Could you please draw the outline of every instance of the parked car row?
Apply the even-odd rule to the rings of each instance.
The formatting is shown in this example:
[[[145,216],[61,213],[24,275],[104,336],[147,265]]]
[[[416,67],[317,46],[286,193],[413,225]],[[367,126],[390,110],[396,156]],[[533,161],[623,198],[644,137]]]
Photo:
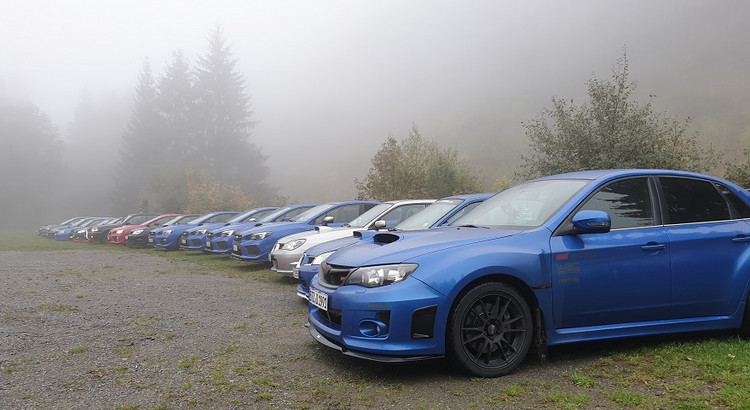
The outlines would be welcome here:
[[[703,330],[738,329],[741,336],[750,338],[750,192],[726,181],[702,174],[663,170],[601,170],[562,174],[526,181],[495,194],[460,195],[439,199],[334,202],[252,210],[242,214],[226,211],[161,220],[165,215],[151,215],[146,219],[122,219],[138,228],[109,227],[108,241],[116,244],[127,230],[125,244],[225,254],[238,261],[268,263],[273,271],[298,278],[296,294],[309,301],[308,331],[315,340],[346,355],[377,361],[393,362],[446,358],[469,374],[490,378],[510,373],[520,365],[533,346],[542,355],[547,346],[580,341]],[[76,219],[63,222],[91,231],[87,240],[94,240],[93,227],[79,226],[88,222]],[[39,235],[54,237],[60,228],[42,227]],[[111,220],[98,226],[111,227]]]

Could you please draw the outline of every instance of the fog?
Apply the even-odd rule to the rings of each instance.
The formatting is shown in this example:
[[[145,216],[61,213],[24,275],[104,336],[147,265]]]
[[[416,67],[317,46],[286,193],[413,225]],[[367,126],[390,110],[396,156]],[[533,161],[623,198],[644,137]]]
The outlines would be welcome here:
[[[181,49],[191,61],[205,52],[210,29],[219,24],[244,76],[257,123],[251,137],[268,157],[271,184],[293,201],[326,201],[355,197],[354,177],[364,177],[370,165],[369,160],[388,136],[403,137],[415,123],[423,136],[458,150],[491,187],[493,180],[512,173],[526,147],[521,123],[540,114],[554,96],[580,101],[585,98],[586,82],[593,76],[609,78],[612,65],[627,50],[631,78],[645,102],[651,94],[657,110],[692,120],[691,128],[733,160],[750,141],[750,90],[746,76],[750,71],[750,2],[745,0],[717,1],[690,0],[546,1],[284,1],[239,1],[147,0],[111,1],[0,0],[0,104],[31,102],[50,117],[80,159],[93,144],[73,141],[68,127],[85,100],[93,104],[129,107],[144,58],[150,59],[154,73],[159,74],[175,49]],[[128,119],[126,111],[120,121],[112,121],[109,133],[119,135]],[[66,166],[77,176],[90,172],[70,160]],[[94,146],[93,152],[110,149],[114,157],[119,147],[107,141],[108,148]],[[105,187],[107,176],[99,173],[96,183]]]

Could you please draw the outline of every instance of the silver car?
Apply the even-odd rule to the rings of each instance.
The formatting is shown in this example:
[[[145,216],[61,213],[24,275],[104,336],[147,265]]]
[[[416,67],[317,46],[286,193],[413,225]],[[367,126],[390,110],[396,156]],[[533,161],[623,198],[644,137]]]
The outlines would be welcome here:
[[[342,227],[331,227],[321,226],[312,231],[307,231],[286,236],[277,241],[269,255],[269,259],[272,264],[271,269],[283,274],[291,274],[305,251],[315,245],[333,240],[350,236],[357,230],[380,229],[392,228],[409,217],[421,211],[436,200],[433,199],[421,199],[417,200],[402,200],[388,201],[377,205]]]

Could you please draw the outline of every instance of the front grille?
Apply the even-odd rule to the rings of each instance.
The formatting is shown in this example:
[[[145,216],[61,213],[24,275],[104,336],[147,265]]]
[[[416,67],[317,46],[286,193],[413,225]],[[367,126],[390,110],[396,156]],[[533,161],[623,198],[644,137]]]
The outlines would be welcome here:
[[[353,269],[353,268],[335,265],[331,265],[324,261],[320,266],[318,281],[321,285],[331,288],[336,288],[342,285]]]

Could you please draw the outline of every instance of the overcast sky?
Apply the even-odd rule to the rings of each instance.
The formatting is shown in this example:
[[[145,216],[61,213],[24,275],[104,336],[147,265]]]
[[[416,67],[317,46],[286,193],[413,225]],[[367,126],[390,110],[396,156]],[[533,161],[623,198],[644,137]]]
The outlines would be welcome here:
[[[345,179],[333,195],[353,196],[353,176],[364,176],[371,156],[390,133],[400,138],[416,123],[424,136],[435,138],[459,149],[467,133],[520,134],[520,123],[549,105],[550,97],[581,98],[592,72],[607,79],[612,65],[627,45],[632,77],[646,93],[673,93],[712,77],[721,78],[726,71],[750,73],[750,0],[497,1],[383,1],[247,0],[227,1],[161,0],[0,0],[0,102],[31,101],[64,131],[84,89],[94,96],[112,94],[130,98],[145,57],[150,58],[154,73],[159,74],[174,50],[182,49],[191,60],[206,52],[208,35],[213,25],[220,25],[247,83],[257,125],[252,137],[269,156],[273,183],[296,200],[316,200],[313,185]],[[694,116],[688,103],[675,108],[681,115]],[[662,97],[667,101],[688,99],[675,95]],[[326,161],[340,164],[326,169]],[[339,161],[325,155],[334,151]]]

